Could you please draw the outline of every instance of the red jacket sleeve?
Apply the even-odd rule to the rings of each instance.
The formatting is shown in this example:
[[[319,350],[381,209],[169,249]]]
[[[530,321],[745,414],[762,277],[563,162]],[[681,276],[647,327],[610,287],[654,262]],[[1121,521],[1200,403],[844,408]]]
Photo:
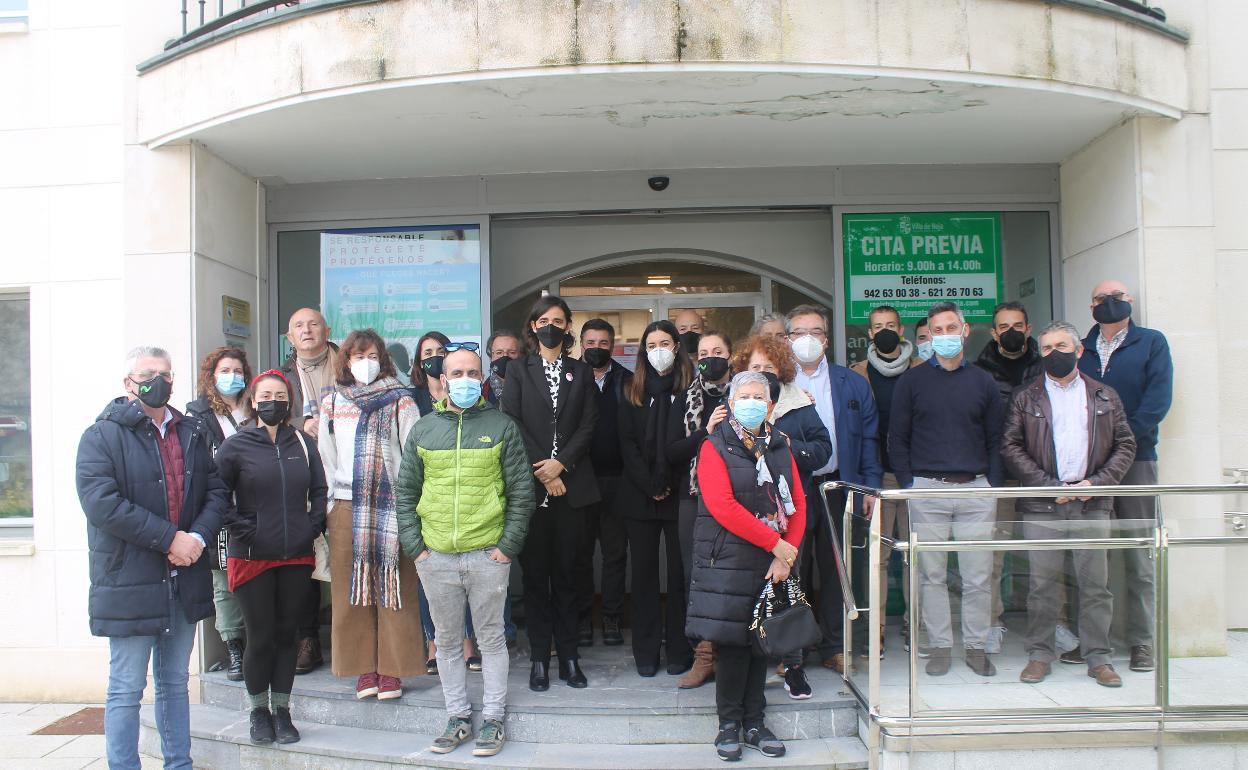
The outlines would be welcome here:
[[[710,442],[704,442],[699,453],[698,466],[698,485],[708,510],[718,523],[730,532],[764,550],[770,552],[780,538],[779,534],[769,527],[743,506],[734,497],[726,464]],[[792,492],[796,511],[790,518],[785,540],[798,547],[804,532],[806,503],[800,483],[795,482],[795,488]],[[797,479],[795,463],[793,478]]]
[[[789,517],[787,531],[783,538],[792,545],[799,548],[804,534],[807,515],[807,502],[804,492],[804,487],[801,481],[795,457],[792,464],[792,476],[794,483],[791,493],[795,509],[794,514]]]

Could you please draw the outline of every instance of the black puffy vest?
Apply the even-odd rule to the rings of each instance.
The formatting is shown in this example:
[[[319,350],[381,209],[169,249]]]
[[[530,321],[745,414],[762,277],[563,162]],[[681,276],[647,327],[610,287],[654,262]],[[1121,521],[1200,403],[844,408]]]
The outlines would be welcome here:
[[[752,620],[753,610],[764,583],[764,577],[773,558],[772,554],[731,533],[716,521],[706,507],[705,502],[700,499],[693,535],[693,562],[687,613],[686,633],[689,638],[739,646],[749,645],[748,628]],[[758,485],[754,458],[737,437],[726,420],[706,439],[725,461],[735,497],[747,510],[756,511],[771,505]],[[773,475],[782,474],[793,490],[792,455],[787,441],[776,431],[767,451],[767,461]]]

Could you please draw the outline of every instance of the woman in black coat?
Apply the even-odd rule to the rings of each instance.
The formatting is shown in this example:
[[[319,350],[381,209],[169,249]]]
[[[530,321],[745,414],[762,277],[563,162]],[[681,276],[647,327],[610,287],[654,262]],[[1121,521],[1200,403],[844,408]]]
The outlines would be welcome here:
[[[632,379],[626,387],[619,413],[619,434],[624,472],[616,508],[625,521],[632,561],[632,646],[638,673],[646,678],[657,674],[661,644],[666,637],[667,671],[672,676],[688,671],[693,653],[684,634],[685,602],[684,570],[679,546],[678,523],[681,480],[688,472],[688,463],[673,465],[667,456],[674,400],[688,388],[692,375],[689,357],[680,348],[678,330],[669,320],[651,322],[643,332]],[[661,537],[665,542],[668,582],[666,613],[661,612],[659,545]]]
[[[553,637],[560,666],[559,675],[570,687],[585,688],[588,681],[580,668],[577,647],[576,561],[583,528],[584,508],[600,500],[597,481],[588,452],[597,418],[596,387],[591,366],[567,355],[571,347],[571,310],[561,298],[550,294],[539,299],[531,310],[525,334],[535,353],[508,366],[501,410],[517,420],[536,479],[537,505],[520,559],[523,571],[524,597],[531,650],[530,689],[541,692],[549,688],[548,668]]]
[[[268,370],[253,381],[249,406],[254,424],[243,428],[223,442],[216,457],[223,481],[234,502],[227,515],[230,587],[242,607],[248,639],[243,661],[243,675],[248,693],[253,743],[294,743],[300,738],[291,721],[289,706],[297,655],[296,634],[314,566],[313,541],[324,531],[328,488],[316,440],[289,425],[292,390],[288,381],[276,370]]]

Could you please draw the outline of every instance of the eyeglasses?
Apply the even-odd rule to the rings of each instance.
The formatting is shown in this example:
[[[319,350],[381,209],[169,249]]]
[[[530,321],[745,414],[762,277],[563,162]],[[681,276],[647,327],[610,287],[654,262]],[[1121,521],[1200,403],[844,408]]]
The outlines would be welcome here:
[[[1107,294],[1101,294],[1093,296],[1093,302],[1096,304],[1100,304],[1111,298],[1122,300],[1125,295],[1121,290]]]
[[[794,340],[807,335],[811,336],[817,339],[821,340],[826,338],[826,332],[822,329],[799,329],[790,330],[785,336],[790,340]]]
[[[142,371],[133,373],[131,379],[137,383],[142,383],[159,376],[172,383],[174,375],[171,371],[162,371],[158,372],[152,371]]]
[[[473,352],[477,352],[479,349],[479,344],[475,342],[462,342],[464,343],[451,342],[444,346],[446,353],[450,353],[462,350]]]

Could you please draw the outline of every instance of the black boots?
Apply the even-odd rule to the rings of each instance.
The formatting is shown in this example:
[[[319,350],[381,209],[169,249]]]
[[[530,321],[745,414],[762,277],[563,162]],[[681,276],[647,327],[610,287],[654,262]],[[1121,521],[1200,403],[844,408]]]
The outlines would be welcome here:
[[[229,658],[227,669],[227,679],[231,681],[240,681],[244,678],[242,670],[244,649],[242,639],[238,640],[230,640],[226,642],[226,646]]]
[[[284,707],[278,707],[273,710],[273,727],[275,734],[277,743],[282,744],[288,744],[300,741],[300,734],[294,726],[292,722],[289,709]]]
[[[259,707],[252,710],[250,714],[250,739],[253,744],[271,744],[276,740],[273,716],[267,707]]]
[[[537,692],[546,692],[549,688],[549,680],[548,663],[544,662],[532,661],[529,685],[530,690]]]
[[[559,663],[559,673],[560,679],[566,682],[568,686],[578,689],[586,688],[588,684],[587,679],[580,667],[578,659],[564,660],[561,659]]]
[[[604,616],[602,621],[603,625],[602,635],[603,637],[603,644],[607,646],[619,646],[624,644],[624,639],[621,630],[620,621],[618,617],[612,616]]]

